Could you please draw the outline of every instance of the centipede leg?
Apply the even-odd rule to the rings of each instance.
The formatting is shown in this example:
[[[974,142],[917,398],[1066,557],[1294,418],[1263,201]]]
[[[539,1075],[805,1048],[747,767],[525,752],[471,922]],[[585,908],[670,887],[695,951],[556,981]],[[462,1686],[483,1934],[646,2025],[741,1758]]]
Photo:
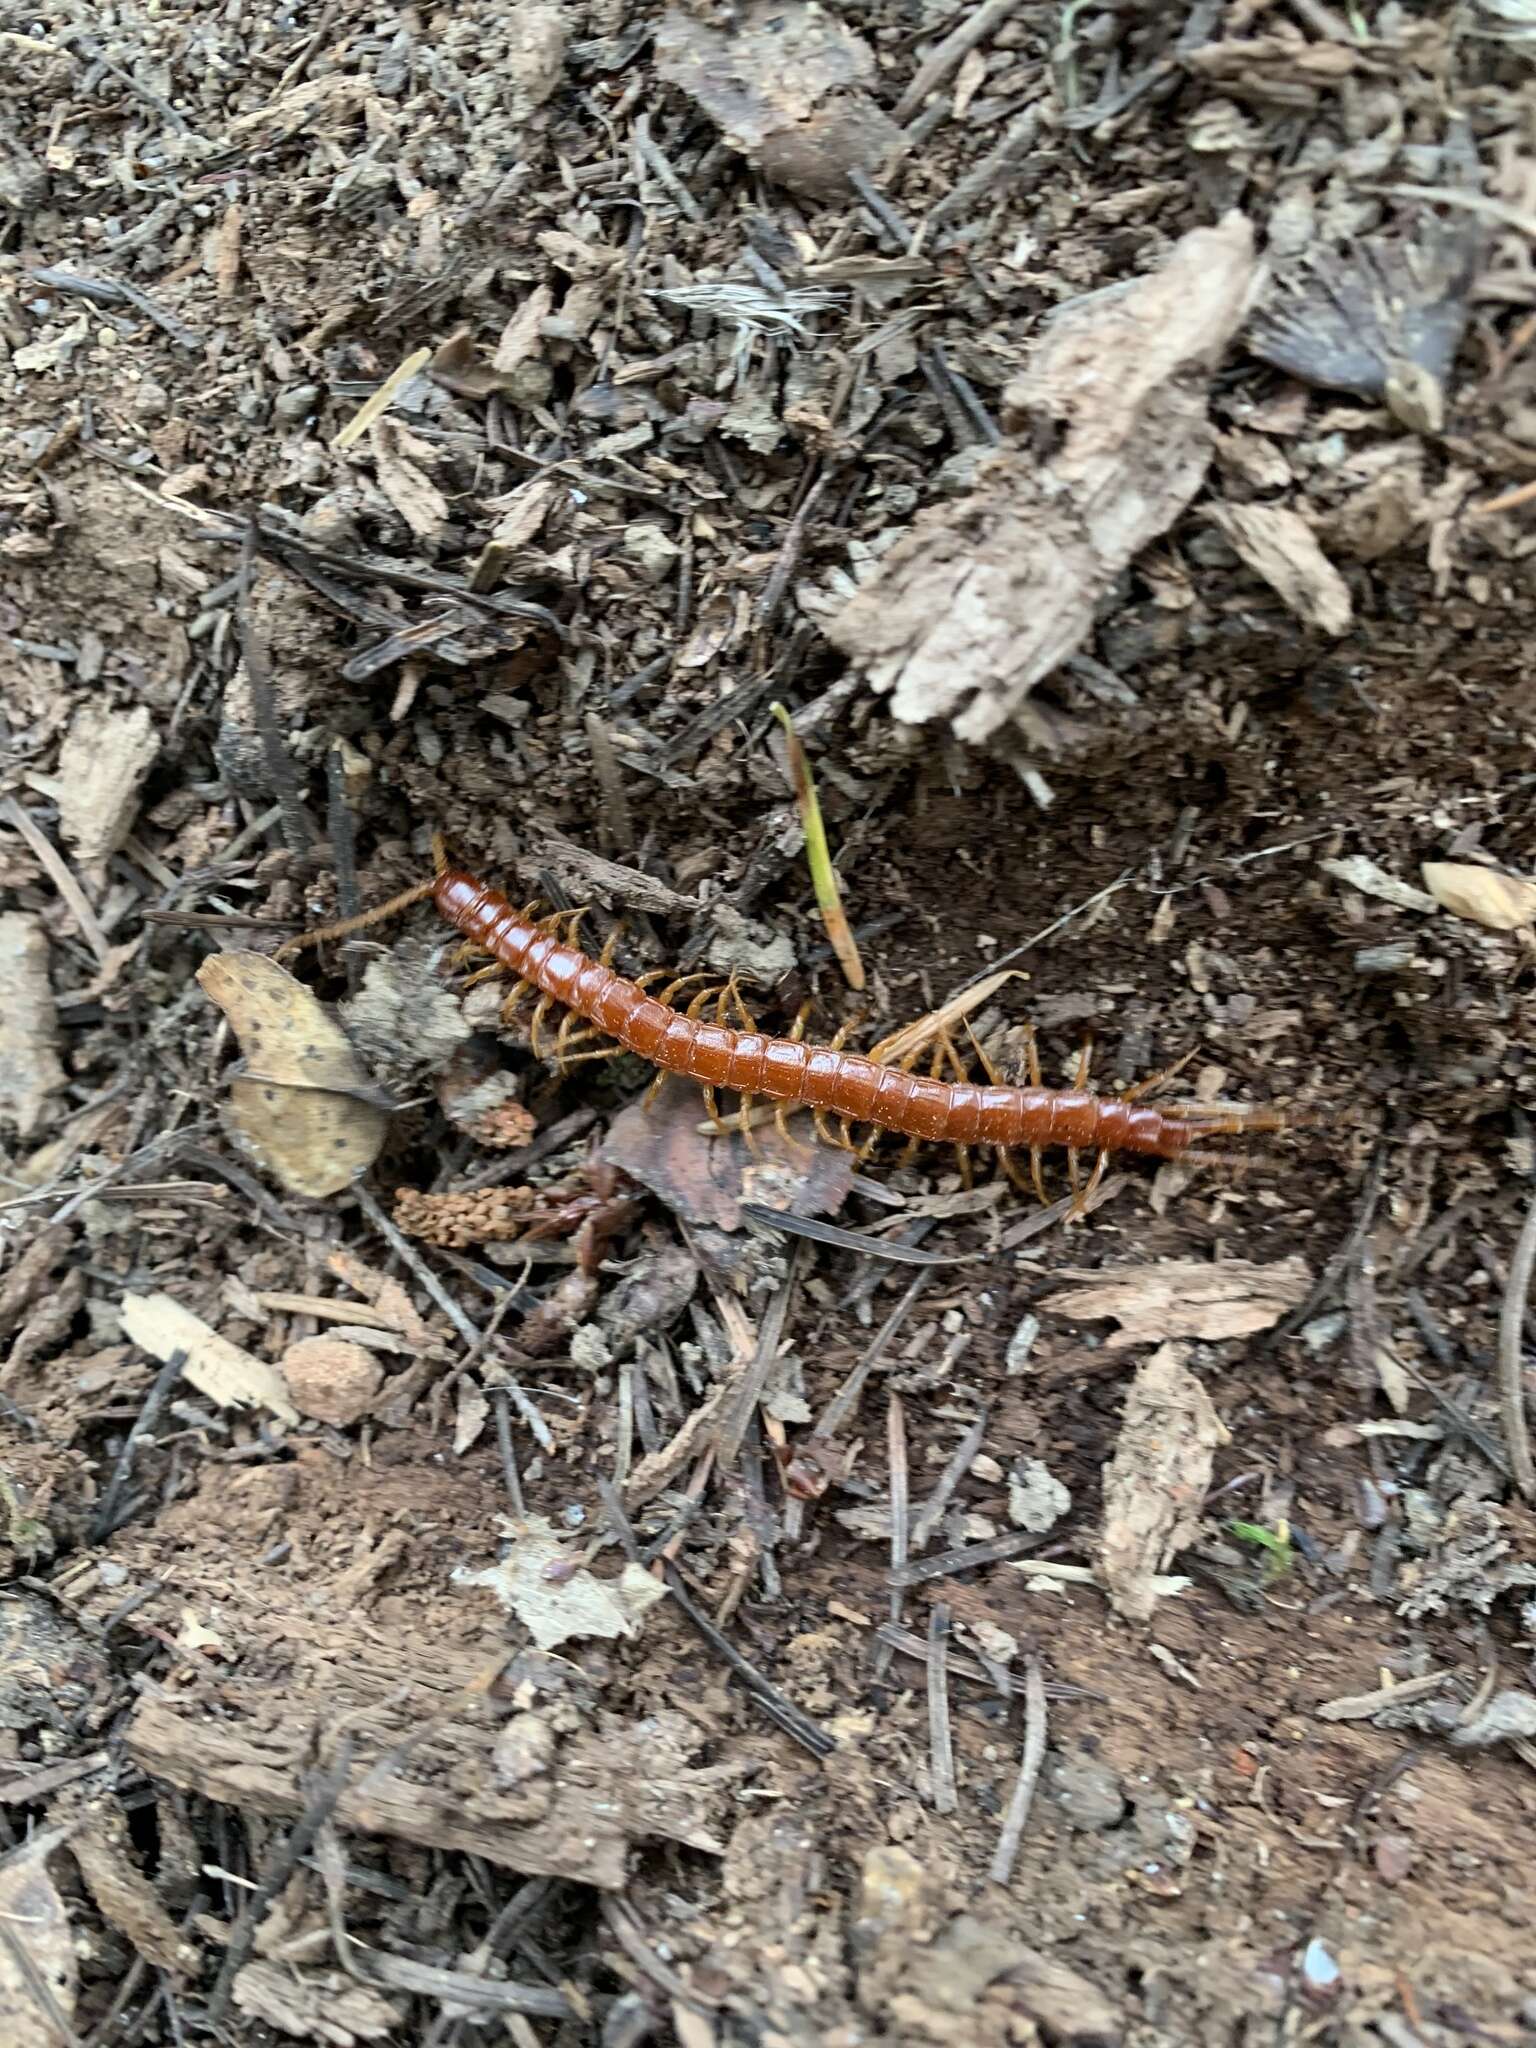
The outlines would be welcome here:
[[[1049,1199],[1044,1182],[1043,1169],[1043,1150],[1033,1145],[1030,1149],[1031,1181],[1034,1192],[1042,1207],[1049,1206]]]
[[[723,1025],[728,1022],[728,1006],[734,1009],[743,1030],[757,1031],[757,1021],[743,999],[736,975],[734,971],[722,992],[716,1020]]]
[[[728,1127],[719,1112],[716,1089],[712,1086],[704,1083],[701,1090],[707,1113],[717,1133],[723,1136],[728,1135]]]
[[[753,1157],[762,1157],[762,1148],[753,1117],[756,1096],[750,1092],[744,1092],[739,1096],[736,1126]]]
[[[1022,1193],[1030,1192],[1030,1182],[1019,1168],[1007,1146],[1000,1145],[994,1148],[1002,1170],[1012,1185]]]
[[[545,1056],[541,1040],[541,1028],[553,1005],[553,998],[546,993],[542,993],[530,1020],[529,1031],[530,1045],[535,1057],[542,1060]]]
[[[1096,1154],[1095,1163],[1083,1193],[1080,1213],[1086,1214],[1102,1182],[1110,1160],[1110,1151],[1101,1148]]]
[[[807,1157],[813,1156],[814,1147],[806,1144],[793,1136],[788,1127],[788,1117],[799,1105],[791,1101],[781,1100],[776,1104],[774,1118],[776,1132],[790,1149]]]

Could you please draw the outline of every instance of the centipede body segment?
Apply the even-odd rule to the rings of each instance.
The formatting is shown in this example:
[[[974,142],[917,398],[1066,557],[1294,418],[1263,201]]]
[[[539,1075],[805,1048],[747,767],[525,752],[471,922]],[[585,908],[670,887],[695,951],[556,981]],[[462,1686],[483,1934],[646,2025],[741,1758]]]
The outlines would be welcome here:
[[[760,1097],[921,1141],[996,1148],[1002,1156],[1026,1150],[1035,1160],[1048,1147],[1098,1154],[1099,1166],[1114,1152],[1172,1159],[1192,1153],[1204,1138],[1279,1126],[1280,1119],[1268,1112],[1160,1109],[1128,1097],[1101,1096],[1084,1087],[1051,1090],[1032,1079],[1024,1086],[924,1075],[879,1058],[715,1021],[678,1009],[540,923],[461,869],[446,865],[431,888],[435,907],[464,937],[550,1001],[665,1072],[693,1078],[711,1099],[715,1089],[734,1091],[745,1100]]]

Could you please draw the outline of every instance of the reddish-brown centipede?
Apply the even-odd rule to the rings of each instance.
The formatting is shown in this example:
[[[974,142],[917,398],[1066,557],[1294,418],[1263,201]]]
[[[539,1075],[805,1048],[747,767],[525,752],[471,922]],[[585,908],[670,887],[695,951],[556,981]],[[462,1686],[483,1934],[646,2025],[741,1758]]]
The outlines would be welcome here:
[[[869,1056],[758,1031],[732,985],[719,993],[714,1022],[699,1015],[709,991],[681,1011],[668,1000],[680,983],[656,996],[630,979],[578,949],[572,929],[563,934],[456,867],[443,866],[429,892],[439,913],[468,939],[541,995],[533,1031],[552,1003],[566,1011],[555,1050],[562,1053],[575,1018],[662,1070],[698,1081],[715,1117],[714,1090],[730,1090],[742,1097],[741,1128],[747,1128],[752,1097],[767,1097],[778,1105],[781,1118],[794,1107],[810,1108],[825,1135],[828,1116],[842,1122],[844,1143],[855,1123],[921,1141],[994,1148],[1007,1165],[1011,1153],[1028,1151],[1038,1192],[1040,1154],[1049,1147],[1096,1154],[1094,1173],[1081,1198],[1085,1203],[1113,1153],[1198,1158],[1201,1138],[1283,1127],[1284,1118],[1268,1110],[1160,1109],[1134,1099],[1151,1084],[1118,1097],[1097,1095],[1081,1084],[1069,1089],[1044,1088],[1032,1053],[1029,1085],[1005,1085],[989,1067],[987,1083],[938,1077],[911,1072],[912,1060],[886,1064],[877,1045]],[[731,1002],[744,1021],[741,1029],[724,1021]],[[941,1047],[961,1073],[959,1059],[945,1038]]]

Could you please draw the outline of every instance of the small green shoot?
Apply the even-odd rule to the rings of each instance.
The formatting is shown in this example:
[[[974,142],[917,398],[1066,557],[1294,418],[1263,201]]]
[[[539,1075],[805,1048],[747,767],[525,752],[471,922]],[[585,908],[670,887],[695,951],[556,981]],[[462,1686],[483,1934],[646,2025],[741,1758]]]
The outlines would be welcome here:
[[[849,985],[858,992],[866,988],[865,970],[843,907],[813,780],[805,751],[786,707],[776,700],[769,708],[784,728],[792,784],[805,835],[807,858],[816,897],[832,945]]]
[[[1239,1540],[1265,1552],[1261,1575],[1266,1586],[1274,1583],[1288,1574],[1294,1561],[1295,1554],[1288,1526],[1283,1521],[1272,1530],[1261,1525],[1239,1520],[1230,1520],[1227,1525],[1229,1532]]]

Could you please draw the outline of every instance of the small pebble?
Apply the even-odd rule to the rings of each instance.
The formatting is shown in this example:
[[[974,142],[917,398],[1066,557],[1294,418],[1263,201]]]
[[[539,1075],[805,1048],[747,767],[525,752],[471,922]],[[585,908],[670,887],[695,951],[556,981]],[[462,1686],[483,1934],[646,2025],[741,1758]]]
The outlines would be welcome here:
[[[282,1356],[281,1369],[294,1405],[302,1415],[342,1428],[353,1424],[369,1412],[383,1382],[384,1374],[371,1353],[347,1339],[319,1335],[293,1342]]]
[[[1048,1770],[1048,1783],[1070,1825],[1082,1831],[1099,1831],[1118,1826],[1125,1817],[1126,1801],[1116,1773],[1106,1765],[1084,1757],[1061,1757]]]

